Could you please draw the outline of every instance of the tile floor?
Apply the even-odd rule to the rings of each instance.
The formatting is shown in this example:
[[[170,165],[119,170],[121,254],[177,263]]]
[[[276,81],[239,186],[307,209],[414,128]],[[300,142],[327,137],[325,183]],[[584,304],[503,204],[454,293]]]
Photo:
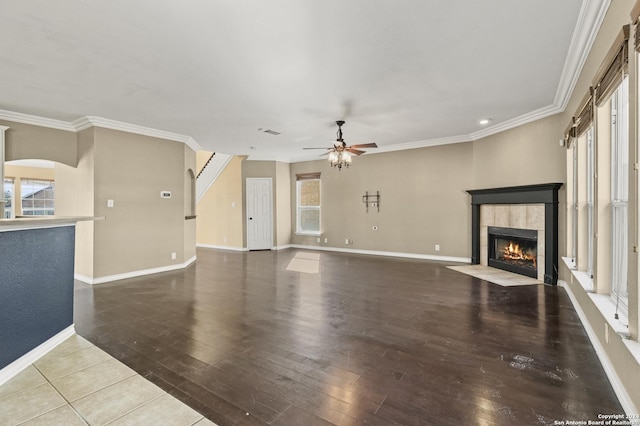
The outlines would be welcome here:
[[[74,335],[6,383],[0,386],[0,425],[107,425],[185,425],[210,426],[215,424],[142,377],[126,366],[78,335]]]
[[[480,265],[464,265],[460,266],[448,266],[448,268],[464,273],[489,282],[503,286],[510,286],[533,285],[544,284],[544,282],[536,279],[517,274],[491,267]]]

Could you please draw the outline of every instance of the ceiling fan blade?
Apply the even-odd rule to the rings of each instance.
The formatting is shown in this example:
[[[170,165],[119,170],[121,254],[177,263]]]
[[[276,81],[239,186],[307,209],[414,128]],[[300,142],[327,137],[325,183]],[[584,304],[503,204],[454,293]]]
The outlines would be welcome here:
[[[316,147],[303,147],[302,149],[306,150],[315,149],[322,149],[329,150],[333,148]]]
[[[328,151],[320,155],[320,156],[324,156],[329,154],[334,150],[328,150]]]
[[[366,144],[360,144],[352,145],[351,148],[376,148],[378,147],[376,143],[368,143]]]
[[[347,148],[345,150],[351,153],[356,155],[360,155],[366,152],[364,151],[354,149],[351,147]]]

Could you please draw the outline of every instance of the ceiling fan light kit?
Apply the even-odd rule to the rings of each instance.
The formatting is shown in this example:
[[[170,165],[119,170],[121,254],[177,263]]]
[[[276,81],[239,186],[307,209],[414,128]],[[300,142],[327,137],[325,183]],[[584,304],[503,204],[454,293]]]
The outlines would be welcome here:
[[[337,167],[340,171],[343,166],[344,167],[348,168],[352,162],[351,155],[347,152],[339,149],[329,154],[329,160],[331,167]]]
[[[337,167],[339,171],[344,167],[347,168],[350,166],[352,159],[351,154],[360,155],[366,152],[357,148],[377,148],[377,144],[371,143],[347,146],[344,140],[341,127],[346,123],[342,120],[338,120],[336,123],[338,127],[337,138],[333,143],[333,147],[326,149],[327,152],[321,155],[329,155],[328,159],[330,163],[331,167]],[[305,149],[325,149],[325,148],[302,148]]]

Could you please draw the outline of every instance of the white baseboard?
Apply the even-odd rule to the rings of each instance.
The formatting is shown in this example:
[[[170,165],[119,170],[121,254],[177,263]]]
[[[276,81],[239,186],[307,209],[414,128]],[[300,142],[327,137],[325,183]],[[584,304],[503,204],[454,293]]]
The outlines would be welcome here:
[[[288,245],[273,246],[271,250],[282,250],[292,248],[299,249],[340,252],[359,254],[394,257],[417,259],[454,262],[463,263],[471,263],[471,258],[432,255],[384,251],[354,249],[335,247],[292,244],[286,244]],[[244,251],[250,251],[246,248],[201,244],[197,244],[197,247],[225,250]]]
[[[294,247],[290,244],[285,244],[287,245],[276,246],[272,247],[272,250],[276,250],[276,251],[290,248]]]
[[[240,251],[248,251],[248,249],[247,248],[231,246],[224,246],[218,245],[202,244],[198,243],[197,245],[196,243],[196,247],[205,248],[217,249],[221,250]]]
[[[471,263],[471,259],[462,257],[442,256],[412,253],[394,252],[386,251],[366,250],[332,247],[323,246],[303,245],[293,244],[289,246],[291,248],[326,251],[371,255],[380,256],[395,257],[417,259],[427,260],[444,261],[464,263]]]
[[[93,282],[93,278],[82,274],[76,273],[74,273],[74,279],[77,280],[81,281],[88,284],[92,284]]]
[[[90,277],[80,274],[74,274],[74,278],[78,280],[92,285],[125,279],[171,271],[182,269],[184,269],[196,261],[197,257],[195,256],[182,263],[178,264],[129,272],[125,273],[95,278]]]
[[[591,343],[595,350],[601,364],[611,384],[613,389],[623,408],[627,414],[638,414],[638,409],[633,402],[615,370],[613,365],[590,323],[572,291],[570,286],[564,281],[558,279],[558,286],[564,288],[568,295],[590,340]],[[613,332],[609,335],[615,338],[620,338]]]
[[[27,353],[0,370],[0,386],[15,376],[29,366],[38,360],[65,340],[75,334],[75,326],[72,324]]]

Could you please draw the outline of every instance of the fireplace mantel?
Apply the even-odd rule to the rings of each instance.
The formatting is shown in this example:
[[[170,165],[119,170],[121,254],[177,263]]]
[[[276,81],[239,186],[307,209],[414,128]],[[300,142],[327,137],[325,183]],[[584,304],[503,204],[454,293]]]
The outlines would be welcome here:
[[[545,248],[546,252],[544,282],[556,286],[558,277],[558,191],[563,183],[548,183],[542,184],[470,190],[466,191],[471,195],[472,213],[472,243],[471,264],[480,264],[480,206],[484,204],[545,204]]]

